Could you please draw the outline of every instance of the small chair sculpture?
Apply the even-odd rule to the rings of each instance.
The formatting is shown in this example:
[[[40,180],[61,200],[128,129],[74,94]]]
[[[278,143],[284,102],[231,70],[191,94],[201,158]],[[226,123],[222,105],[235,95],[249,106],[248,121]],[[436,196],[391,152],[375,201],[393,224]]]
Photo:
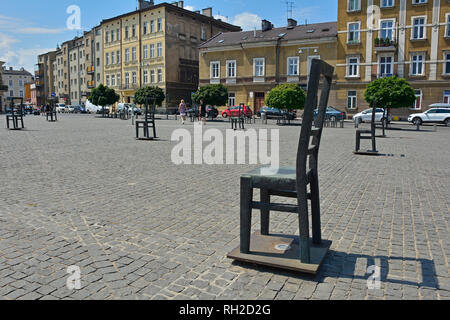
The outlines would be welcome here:
[[[364,129],[357,129],[356,132],[356,144],[354,154],[365,155],[378,155],[379,153],[376,149],[376,126],[375,122],[376,110],[376,103],[375,101],[372,105],[372,111],[371,128],[370,130]],[[361,140],[367,140],[365,139],[373,141],[372,142],[372,150],[362,151],[361,150]],[[365,135],[365,134],[369,134],[370,135]]]
[[[57,120],[57,114],[56,110],[54,106],[54,104],[50,104],[52,105],[48,105],[45,107],[46,115],[46,120],[50,122],[56,122]]]
[[[311,74],[297,153],[297,164],[295,168],[276,168],[273,173],[269,168],[257,169],[241,177],[240,247],[231,252],[228,257],[237,260],[313,274],[317,272],[331,245],[331,241],[322,240],[321,229],[319,188],[318,179],[318,155],[323,126],[332,80],[334,68],[319,59],[313,59],[311,65]],[[269,231],[271,211],[294,213],[299,216],[299,223],[300,237],[277,235],[270,235]],[[259,209],[261,213],[261,232],[251,236],[252,209]],[[317,104],[317,96],[321,74],[324,76],[318,114],[316,123],[318,127],[312,130],[313,114]],[[277,196],[297,199],[297,204],[271,203],[271,196]],[[312,215],[312,242],[310,238],[308,206],[308,200],[311,201]],[[253,197],[253,189],[260,189],[261,198],[260,202],[254,202]],[[308,185],[311,190],[308,194]]]
[[[149,98],[146,100],[145,107],[145,111],[144,120],[142,121],[136,121],[136,139],[139,140],[153,140],[157,139],[156,133],[155,118],[155,98]],[[142,139],[139,135],[139,130],[142,129],[143,131],[143,136]],[[150,128],[152,128],[153,132],[153,136],[150,136]],[[153,105],[151,105],[149,110],[149,105],[151,100],[153,100]]]
[[[24,129],[23,110],[23,98],[19,97],[11,97],[11,103],[10,105],[11,113],[6,115],[6,117],[7,129],[14,130],[19,130]],[[14,101],[16,100],[20,101],[19,106],[19,110],[15,112],[15,105]],[[13,126],[11,129],[10,125],[10,121],[12,122]],[[20,121],[20,126],[19,124]]]
[[[233,114],[230,119],[232,128],[233,130],[237,130],[239,125],[239,129],[245,130],[245,117],[244,108],[241,103],[238,109],[238,113],[237,116],[233,116]]]

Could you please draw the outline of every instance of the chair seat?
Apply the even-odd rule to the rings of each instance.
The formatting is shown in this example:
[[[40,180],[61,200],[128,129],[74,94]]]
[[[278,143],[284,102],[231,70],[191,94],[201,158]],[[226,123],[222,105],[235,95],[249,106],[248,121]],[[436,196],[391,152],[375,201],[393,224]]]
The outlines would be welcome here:
[[[292,167],[281,167],[275,170],[269,167],[262,167],[254,170],[242,176],[244,178],[251,178],[251,184],[253,188],[261,188],[273,190],[296,191],[296,168]]]

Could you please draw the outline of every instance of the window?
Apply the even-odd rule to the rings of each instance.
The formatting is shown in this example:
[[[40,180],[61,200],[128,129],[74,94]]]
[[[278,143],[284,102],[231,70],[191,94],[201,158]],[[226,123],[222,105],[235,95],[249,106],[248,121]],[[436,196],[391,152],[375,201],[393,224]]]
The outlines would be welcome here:
[[[115,41],[114,38],[115,35],[113,31],[111,33],[111,42],[114,42]]]
[[[212,79],[216,79],[220,78],[220,62],[211,62],[210,66],[211,70],[211,77]]]
[[[413,109],[419,110],[421,109],[422,95],[422,91],[420,90],[414,90],[415,94],[416,100],[413,105],[412,108]]]
[[[347,95],[348,99],[347,106],[348,109],[356,109],[357,107],[357,92],[355,91],[348,91]]]
[[[410,75],[414,75],[415,76],[424,74],[424,55],[422,54],[413,54],[411,57],[411,62]]]
[[[96,51],[99,51],[100,47],[99,49],[99,45],[100,45],[97,41],[96,46]]]
[[[391,56],[381,56],[379,59],[379,76],[382,77],[392,76],[393,70],[393,57]]]
[[[109,65],[109,53],[106,53],[106,65]]]
[[[427,3],[428,0],[413,0],[412,3],[413,4],[423,4]]]
[[[157,55],[158,57],[162,57],[162,43],[158,43],[157,46]]]
[[[115,64],[115,53],[113,52],[111,52],[111,64]]]
[[[444,61],[445,59],[444,66],[444,74],[449,75],[450,75],[450,52],[446,52],[444,55]]]
[[[148,83],[148,72],[149,71],[145,70],[143,72],[143,79],[144,83]]]
[[[381,21],[380,22],[380,39],[384,39],[383,40],[387,38],[391,40],[392,42],[393,38],[393,32],[394,20],[383,20]]]
[[[110,84],[110,77],[108,74],[106,77],[106,85],[109,86]]]
[[[394,6],[394,0],[381,0],[381,8],[390,8]]]
[[[152,70],[150,72],[150,82],[153,83],[155,82],[155,72],[156,71]]]
[[[129,37],[129,28],[127,25],[125,28],[125,39],[128,39]]]
[[[143,33],[144,35],[147,34],[148,26],[148,22],[144,22],[143,27]]]
[[[265,59],[263,58],[255,58],[254,61],[254,76],[257,77],[264,77],[265,73]]]
[[[20,97],[24,97],[24,93],[21,89],[19,92]]]
[[[105,43],[108,43],[109,41],[109,31],[107,31],[105,37]]]
[[[136,72],[132,72],[132,83],[135,84],[137,83],[137,76]]]
[[[136,51],[136,47],[133,47],[132,50],[132,61],[136,61],[137,60]]]
[[[111,85],[114,86],[116,85],[115,76],[116,75],[112,75],[111,78]]]
[[[147,59],[148,57],[148,46],[146,45],[144,46],[143,47],[143,59]]]
[[[97,58],[96,61],[97,66],[100,66],[100,58]]]
[[[350,12],[355,11],[359,11],[361,8],[361,1],[359,0],[348,0],[348,11]]]
[[[150,32],[153,33],[155,32],[155,29],[154,26],[155,28],[154,21],[153,19],[150,23]]]
[[[289,76],[298,76],[299,74],[299,57],[288,57],[287,64],[288,68],[287,73]]]
[[[354,23],[349,23],[348,26],[348,43],[350,44],[359,43],[360,41],[360,31],[359,33],[360,27],[360,23],[358,22]]]
[[[158,18],[157,23],[158,32],[161,31],[162,31],[162,18]]]
[[[121,85],[121,75],[119,74],[117,74],[117,85]]]
[[[228,98],[228,104],[229,108],[231,106],[235,106],[236,104],[236,100],[235,93],[229,93]]]
[[[125,62],[129,62],[130,58],[130,54],[129,49],[128,47],[126,50],[125,48]]]
[[[201,27],[201,40],[205,41],[207,36],[206,33],[206,29],[205,27]]]
[[[359,75],[359,57],[348,57],[347,60],[347,77],[358,77]]]
[[[450,103],[450,90],[446,90],[444,91],[444,95],[443,102],[446,103]]]
[[[129,72],[125,73],[125,84],[128,85],[129,83],[129,73],[127,73]]]
[[[227,61],[227,78],[235,78],[236,76],[236,61]]]
[[[133,38],[136,37],[136,25],[132,25],[132,36]]]
[[[413,22],[412,39],[425,39],[426,37],[425,29],[426,19],[425,17],[419,17],[417,18],[413,18]]]
[[[9,86],[13,86],[13,80],[9,80]]]
[[[162,76],[162,69],[158,69],[158,81],[159,83],[163,81]]]
[[[446,14],[446,29],[445,36],[450,38],[450,13]]]
[[[10,97],[13,97],[14,95],[14,94],[13,90],[10,90]]]
[[[120,64],[121,62],[121,58],[120,51],[118,51],[116,52],[117,56],[117,64]]]
[[[120,41],[120,29],[117,29],[116,31],[117,37],[117,41]]]

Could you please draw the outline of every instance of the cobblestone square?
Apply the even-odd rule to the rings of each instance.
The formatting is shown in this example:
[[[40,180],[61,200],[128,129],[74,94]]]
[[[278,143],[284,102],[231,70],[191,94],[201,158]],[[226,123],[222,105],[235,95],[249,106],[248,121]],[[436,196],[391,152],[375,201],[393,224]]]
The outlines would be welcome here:
[[[388,130],[386,138],[376,140],[382,157],[354,156],[355,130],[350,123],[344,129],[324,128],[319,161],[323,237],[334,242],[318,274],[313,276],[233,262],[225,256],[239,244],[239,176],[258,166],[248,165],[174,165],[171,161],[171,152],[176,143],[170,141],[171,133],[182,125],[174,120],[157,120],[159,141],[135,141],[132,122],[85,115],[61,115],[57,123],[49,123],[41,116],[26,116],[24,131],[6,131],[4,115],[0,119],[0,299],[230,299],[441,299],[450,300],[449,247],[450,169],[449,128],[441,127],[434,133],[429,126],[422,133],[411,130]],[[294,165],[300,126],[277,127],[274,123],[264,126],[259,121],[248,128],[280,129],[280,149],[281,165]],[[297,215],[276,214],[272,216],[271,233],[298,234]],[[69,290],[66,285],[68,266],[81,267],[81,290]],[[381,289],[369,290],[367,268],[373,265],[381,267]],[[229,122],[208,123],[207,128],[229,129]],[[259,213],[254,211],[253,229],[259,228]],[[192,122],[183,127],[193,132]]]

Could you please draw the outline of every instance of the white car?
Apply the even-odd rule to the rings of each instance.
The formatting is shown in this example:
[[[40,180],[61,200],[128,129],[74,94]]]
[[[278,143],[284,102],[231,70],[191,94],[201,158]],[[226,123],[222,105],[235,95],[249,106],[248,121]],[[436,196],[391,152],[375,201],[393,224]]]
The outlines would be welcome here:
[[[75,108],[74,106],[70,105],[67,107],[67,112],[72,113],[74,112]]]
[[[64,113],[66,111],[66,107],[65,104],[57,104],[56,109],[57,112],[60,113]]]
[[[442,123],[446,125],[446,126],[450,126],[450,108],[433,108],[423,113],[412,114],[408,117],[408,121],[416,125],[421,125],[424,123]]]
[[[371,122],[372,120],[372,110],[374,109],[368,109],[364,111],[353,116],[353,121],[355,122],[359,121],[359,123],[366,122]],[[381,108],[377,108],[376,110],[375,117],[375,121],[378,122],[382,122],[383,119],[385,119],[385,110]],[[390,116],[387,118],[388,122],[392,120]]]
[[[86,102],[86,110],[88,113],[92,113],[95,114],[99,111],[101,107],[97,106],[93,104],[88,100]]]

